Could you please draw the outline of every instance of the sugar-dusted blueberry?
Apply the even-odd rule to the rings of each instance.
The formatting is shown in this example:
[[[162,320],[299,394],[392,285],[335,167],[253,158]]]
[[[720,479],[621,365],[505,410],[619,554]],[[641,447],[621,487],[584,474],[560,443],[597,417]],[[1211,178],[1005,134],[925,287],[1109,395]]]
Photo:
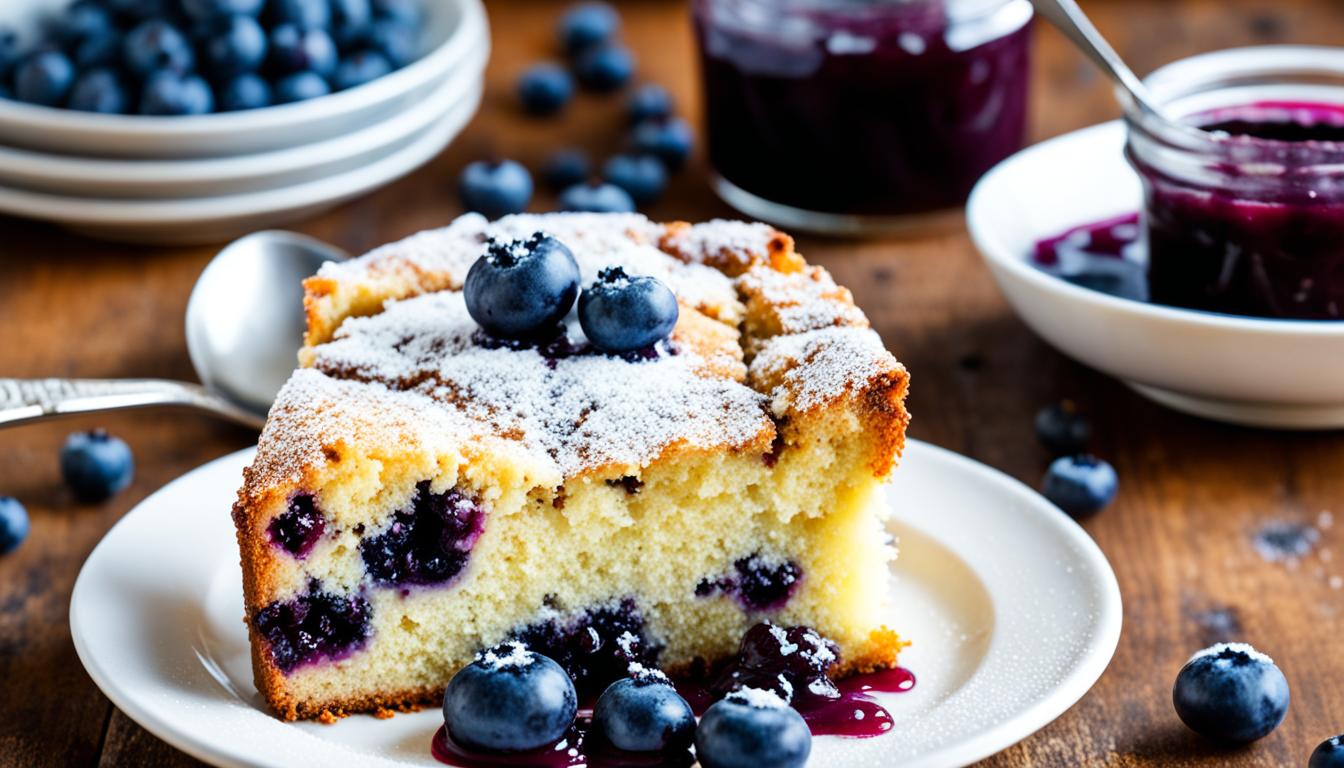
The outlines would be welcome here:
[[[1173,703],[1179,717],[1190,728],[1201,735],[1214,740],[1238,743],[1254,741],[1273,731],[1286,715],[1290,699],[1289,683],[1271,658],[1244,643],[1220,643],[1195,654],[1178,673],[1173,689]]]
[[[1049,500],[1070,515],[1076,517],[1086,517],[1100,511],[1113,501],[1118,491],[1118,477],[1113,467],[1107,462],[1090,455],[1060,457],[1051,463],[1042,481],[1041,492]]]
[[[445,691],[443,709],[446,729],[453,740],[469,748],[494,752],[517,752],[538,749],[558,741],[572,725],[577,711],[577,695],[572,680],[554,660],[530,650],[520,642],[510,641],[485,650],[452,678]]]
[[[344,58],[338,66],[331,81],[336,90],[345,90],[371,82],[391,72],[393,67],[382,54],[371,50],[360,50]]]
[[[696,721],[691,706],[675,689],[668,678],[659,671],[641,669],[632,677],[619,680],[608,687],[597,700],[593,713],[593,727],[607,743],[619,749],[634,752],[669,752],[689,749],[694,739]]]
[[[466,308],[473,319],[488,333],[504,339],[526,339],[551,330],[569,311],[579,293],[579,267],[571,250],[556,238],[538,231],[526,239],[507,241],[491,240],[485,253],[470,268],[463,287]]]
[[[238,15],[256,17],[260,12],[266,0],[181,0],[181,8],[192,18],[199,21],[204,21]]]
[[[812,735],[803,717],[773,692],[757,689],[744,689],[712,705],[701,718],[695,737],[696,754],[703,768],[757,768],[764,765],[773,768],[799,768],[804,765],[811,750]]]
[[[288,74],[309,71],[325,77],[335,71],[339,60],[338,49],[329,34],[324,29],[306,28],[293,24],[284,24],[273,28],[270,33],[270,62],[275,71],[281,74]]]
[[[267,4],[272,23],[277,24],[293,24],[303,28],[327,28],[331,22],[331,5],[329,0],[270,0]]]
[[[608,92],[617,90],[624,86],[633,76],[635,68],[635,59],[630,50],[619,44],[604,44],[585,51],[575,62],[574,67],[576,76],[584,87],[600,92]]]
[[[146,79],[141,91],[139,109],[140,114],[166,116],[199,115],[213,112],[214,102],[213,93],[205,80],[196,75],[185,75],[169,70],[162,70],[152,74]]]
[[[385,56],[394,67],[398,68],[408,65],[416,59],[420,52],[419,27],[391,18],[377,20],[372,24],[369,34],[369,44]]]
[[[663,120],[671,117],[673,109],[673,100],[667,89],[657,84],[649,83],[640,86],[633,91],[627,103],[627,114],[631,124],[637,124],[649,120]]]
[[[620,27],[620,16],[616,9],[608,2],[592,1],[577,4],[569,8],[561,18],[557,30],[560,43],[567,52],[575,54],[613,40]]]
[[[277,104],[284,104],[304,101],[331,94],[331,88],[326,79],[314,71],[302,71],[283,77],[275,83],[272,94],[273,102]]]
[[[361,648],[372,634],[372,605],[363,593],[339,594],[325,591],[315,579],[304,592],[290,599],[272,602],[257,612],[251,623],[266,643],[270,657],[277,667],[286,674],[299,667],[315,662],[342,658]]]
[[[65,482],[79,501],[89,503],[103,501],[128,487],[133,479],[134,461],[130,447],[122,440],[100,429],[94,431],[73,433],[66,440],[60,455],[60,467]]]
[[[545,62],[535,65],[524,71],[517,81],[517,94],[523,108],[530,114],[541,116],[550,115],[559,111],[572,99],[574,88],[573,79],[566,69],[552,62]]]
[[[109,114],[118,114],[125,113],[129,107],[127,94],[124,86],[116,72],[110,68],[100,67],[85,71],[76,80],[68,98],[67,107],[73,110]]]
[[[632,145],[637,152],[654,155],[663,161],[669,170],[677,170],[684,165],[690,154],[694,142],[693,133],[688,123],[680,118],[672,117],[661,120],[647,120],[640,123],[634,128],[631,137]]]
[[[227,112],[254,109],[269,106],[272,102],[272,91],[268,82],[253,72],[232,78],[220,87],[217,100],[218,110]]]
[[[27,537],[30,527],[29,517],[26,508],[14,497],[0,496],[0,554],[6,554],[16,549]]]
[[[56,50],[44,50],[32,54],[25,58],[16,66],[13,76],[14,96],[21,101],[46,106],[59,106],[63,105],[73,85],[75,74],[74,66],[66,55]]]
[[[1092,432],[1089,420],[1079,412],[1073,401],[1066,400],[1059,403],[1047,406],[1038,411],[1033,422],[1037,438],[1046,449],[1056,455],[1074,455],[1085,451],[1090,440]]]
[[[578,317],[585,334],[593,345],[605,352],[619,354],[646,348],[667,337],[675,327],[679,314],[676,297],[667,286],[655,278],[647,276],[629,276],[620,266],[600,270],[596,281],[585,289],[579,297]]]
[[[625,190],[637,204],[643,205],[655,202],[665,191],[667,183],[667,172],[662,162],[656,157],[649,155],[629,155],[623,154],[610,157],[603,166],[603,176],[605,180]]]
[[[710,689],[715,696],[729,695],[746,687],[772,691],[799,710],[808,710],[839,699],[842,693],[827,674],[840,658],[837,646],[808,626],[786,627],[767,622],[755,625],[745,633],[738,653],[722,671]]]
[[[201,45],[205,63],[213,80],[222,81],[240,74],[256,71],[266,59],[268,44],[267,34],[254,18],[242,15],[234,15],[210,24],[208,36]]]
[[[135,74],[141,77],[148,77],[155,73],[166,70],[178,73],[190,72],[195,63],[194,51],[187,37],[173,25],[161,19],[151,19],[136,26],[127,33],[122,42],[122,58],[127,67]]]
[[[373,20],[373,12],[369,0],[331,0],[331,35],[340,46],[350,46],[366,38]]]
[[[541,176],[545,184],[553,190],[560,191],[587,180],[591,172],[591,166],[588,155],[580,149],[562,149],[549,154],[542,167]]]
[[[1344,768],[1344,735],[1339,735],[1325,740],[1314,749],[1310,757],[1307,768]]]
[[[525,210],[532,198],[533,184],[530,173],[520,164],[511,160],[479,161],[471,163],[464,168],[459,179],[458,190],[461,201],[466,210],[478,212],[491,219]]]
[[[559,210],[573,212],[614,213],[630,213],[636,210],[635,202],[626,191],[612,184],[603,182],[590,182],[573,185],[560,193],[558,200]]]

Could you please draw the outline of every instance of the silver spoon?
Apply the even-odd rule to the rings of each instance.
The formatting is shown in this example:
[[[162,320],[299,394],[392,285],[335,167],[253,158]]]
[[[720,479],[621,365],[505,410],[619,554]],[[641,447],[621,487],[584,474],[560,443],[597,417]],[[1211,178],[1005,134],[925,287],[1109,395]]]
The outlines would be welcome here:
[[[197,279],[186,309],[186,340],[193,367],[202,384],[156,379],[0,379],[0,427],[74,414],[154,406],[182,406],[200,409],[259,430],[275,397],[296,366],[296,354],[305,327],[301,283],[325,262],[349,258],[342,250],[310,237],[283,231],[263,231],[246,236],[221,249]]]
[[[1168,117],[1139,77],[1128,67],[1096,28],[1074,0],[1032,0],[1033,5],[1039,14],[1048,20],[1071,40],[1108,75],[1139,108],[1143,112],[1168,122],[1175,122]]]

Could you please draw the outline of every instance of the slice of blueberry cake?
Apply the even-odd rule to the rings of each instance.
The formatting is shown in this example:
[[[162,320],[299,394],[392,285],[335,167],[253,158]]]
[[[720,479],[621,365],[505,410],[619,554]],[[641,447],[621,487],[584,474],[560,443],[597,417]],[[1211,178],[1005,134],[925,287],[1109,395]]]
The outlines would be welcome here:
[[[278,715],[292,719],[415,706],[435,701],[452,675],[482,649],[513,639],[565,666],[584,695],[594,695],[636,661],[680,674],[732,658],[745,631],[763,620],[812,627],[834,643],[833,674],[892,666],[902,643],[886,625],[887,563],[895,554],[876,495],[904,445],[906,375],[842,287],[795,252],[790,238],[765,225],[728,222],[658,224],[636,215],[554,214],[512,216],[493,223],[473,214],[321,271],[305,283],[308,329],[300,366],[278,397],[235,507],[256,684]]]

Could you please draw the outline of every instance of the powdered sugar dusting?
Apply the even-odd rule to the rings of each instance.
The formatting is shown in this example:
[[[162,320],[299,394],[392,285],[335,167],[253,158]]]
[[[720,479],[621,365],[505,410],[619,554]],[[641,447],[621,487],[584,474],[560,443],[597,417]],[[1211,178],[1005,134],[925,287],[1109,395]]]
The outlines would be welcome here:
[[[665,240],[663,245],[692,260],[725,262],[742,266],[767,258],[770,242],[781,235],[774,228],[762,223],[715,219],[685,228],[670,235]]]
[[[744,687],[727,695],[726,700],[748,705],[752,707],[766,709],[782,709],[787,707],[788,703],[773,690]]]
[[[1230,652],[1238,654],[1243,654],[1257,661],[1269,664],[1274,663],[1271,657],[1259,651],[1249,644],[1238,642],[1234,643],[1218,643],[1192,655],[1187,663],[1206,657],[1217,656],[1226,652]]]
[[[824,406],[845,393],[857,392],[875,378],[895,369],[897,365],[875,332],[868,328],[834,327],[774,337],[764,343],[749,367],[749,380],[771,387],[771,408],[776,416],[784,416],[791,408],[803,411]]]
[[[755,267],[737,278],[738,287],[748,299],[750,310],[757,301],[778,320],[780,332],[791,334],[835,326],[868,326],[867,319],[853,303],[848,291],[838,286],[824,269],[814,268],[804,272],[784,273],[764,267]]]
[[[509,641],[492,648],[486,649],[477,654],[477,661],[489,668],[495,670],[507,668],[519,668],[529,666],[535,661],[535,656],[523,643],[515,641]]]

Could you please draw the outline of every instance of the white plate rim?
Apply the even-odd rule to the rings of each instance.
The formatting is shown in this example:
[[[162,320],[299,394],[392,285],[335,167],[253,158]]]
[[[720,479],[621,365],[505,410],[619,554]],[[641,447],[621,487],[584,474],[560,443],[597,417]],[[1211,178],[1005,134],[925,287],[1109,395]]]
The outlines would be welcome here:
[[[1012,746],[1054,720],[1085,695],[1108,666],[1118,644],[1122,620],[1122,606],[1118,582],[1102,551],[1083,529],[1021,482],[999,471],[951,451],[916,440],[908,440],[907,455],[925,453],[929,460],[945,462],[991,483],[1021,502],[1038,523],[1045,523],[1069,542],[1100,588],[1093,633],[1082,656],[1063,679],[1044,697],[985,731],[905,763],[905,768],[940,768],[970,764]],[[198,474],[224,463],[242,467],[256,449],[250,448],[213,460],[175,479],[137,505],[112,527],[87,558],[73,589],[69,614],[71,633],[78,657],[93,681],[119,709],[156,736],[193,757],[220,766],[250,766],[226,745],[202,739],[199,734],[185,732],[168,719],[159,717],[137,699],[137,691],[128,690],[101,664],[100,654],[106,651],[92,640],[94,627],[85,626],[87,597],[110,543],[140,509],[149,507]],[[342,753],[333,744],[325,758],[337,760]],[[375,763],[393,765],[389,760]]]

